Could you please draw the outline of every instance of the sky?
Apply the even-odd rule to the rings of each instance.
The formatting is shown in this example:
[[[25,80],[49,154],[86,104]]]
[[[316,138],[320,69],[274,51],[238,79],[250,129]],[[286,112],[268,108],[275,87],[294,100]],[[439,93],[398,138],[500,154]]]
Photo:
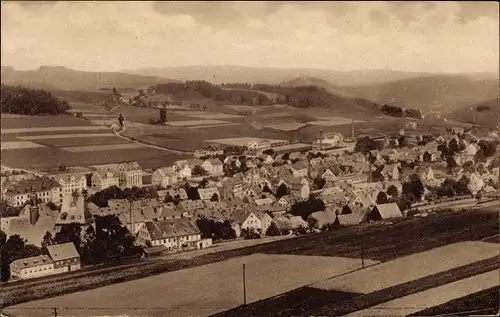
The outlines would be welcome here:
[[[31,2],[1,1],[1,61],[3,66],[12,66],[17,69],[35,69],[43,65],[59,65],[74,69],[92,71],[114,71],[129,69],[194,65],[232,65],[289,68],[318,68],[344,71],[364,69],[391,69],[395,70],[456,73],[465,72],[497,72],[499,68],[499,5],[495,2],[255,2],[189,2],[181,1],[159,2],[90,2],[63,1]]]

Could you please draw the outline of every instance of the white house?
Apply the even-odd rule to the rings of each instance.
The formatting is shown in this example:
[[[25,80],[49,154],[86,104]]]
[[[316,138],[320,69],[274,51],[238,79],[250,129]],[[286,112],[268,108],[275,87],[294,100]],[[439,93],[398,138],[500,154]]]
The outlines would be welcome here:
[[[293,174],[294,177],[306,177],[308,173],[308,167],[303,161],[299,161],[292,165],[291,170]]]
[[[73,192],[81,193],[83,191],[87,189],[87,183],[86,178],[84,174],[66,174],[62,175],[55,175],[51,177],[54,179],[61,185],[63,197],[67,196],[71,196]]]
[[[137,162],[130,162],[128,163],[123,163],[118,165],[118,174],[120,182],[120,186],[127,188],[138,187],[142,187],[143,183],[142,182],[142,169]]]
[[[180,161],[176,161],[172,167],[173,169],[177,174],[179,179],[187,178],[191,178],[192,174],[192,168],[191,168],[186,160],[182,160]]]
[[[202,163],[201,167],[202,167],[207,171],[209,175],[222,175],[224,174],[223,169],[223,163],[218,159],[207,159]]]
[[[63,198],[63,194],[61,185],[53,179],[46,177],[39,178],[28,180],[22,180],[6,190],[4,195],[9,205],[18,207],[22,206],[32,199],[40,200],[45,203],[52,202],[59,206],[62,202]]]
[[[16,279],[26,279],[39,277],[54,274],[53,262],[48,255],[41,255],[33,257],[17,259],[10,264],[10,268],[11,278]]]
[[[158,168],[152,175],[152,184],[156,186],[160,186],[164,188],[171,186],[177,183],[178,181],[178,176],[176,172],[175,172],[173,168]]]
[[[201,241],[201,232],[195,223],[186,218],[175,218],[156,221],[148,221],[143,224],[138,232],[137,241],[140,244],[146,246],[165,246],[168,251],[174,252],[198,249]]]
[[[93,188],[98,191],[101,191],[107,188],[114,186],[119,186],[119,177],[111,171],[99,170],[92,173],[91,184],[92,182],[92,188]]]
[[[234,223],[238,225],[240,231],[243,230],[247,229],[248,230],[252,229],[257,230],[262,230],[262,221],[253,213],[255,212],[239,211],[235,211],[232,216],[232,220],[234,220]]]

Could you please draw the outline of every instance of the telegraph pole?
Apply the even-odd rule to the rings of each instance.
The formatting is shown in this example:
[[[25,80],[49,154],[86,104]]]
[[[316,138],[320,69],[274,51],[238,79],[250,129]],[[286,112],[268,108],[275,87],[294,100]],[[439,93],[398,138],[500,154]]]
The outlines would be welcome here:
[[[364,265],[364,252],[363,235],[363,228],[361,224],[360,231],[361,235],[360,233],[361,250],[361,254],[362,266],[362,268],[366,267]]]
[[[247,303],[246,294],[246,271],[245,264],[242,264],[243,283],[243,289],[244,301],[244,305],[248,304]]]
[[[58,316],[57,313],[57,308],[54,308],[54,316],[57,317]]]

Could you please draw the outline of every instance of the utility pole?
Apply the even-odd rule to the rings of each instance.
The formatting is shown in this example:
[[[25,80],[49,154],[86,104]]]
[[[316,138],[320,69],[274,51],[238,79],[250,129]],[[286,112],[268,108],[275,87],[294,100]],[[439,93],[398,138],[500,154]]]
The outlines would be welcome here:
[[[354,121],[354,119],[352,119],[351,135],[351,138],[354,139],[355,137]]]
[[[244,305],[248,304],[247,303],[246,294],[246,271],[245,264],[242,264],[243,281],[243,289],[244,301]]]
[[[57,313],[57,308],[54,308],[54,316],[57,317],[58,316]]]
[[[361,250],[362,264],[362,268],[364,268],[365,267],[364,262],[364,250],[363,235],[363,229],[361,229]]]

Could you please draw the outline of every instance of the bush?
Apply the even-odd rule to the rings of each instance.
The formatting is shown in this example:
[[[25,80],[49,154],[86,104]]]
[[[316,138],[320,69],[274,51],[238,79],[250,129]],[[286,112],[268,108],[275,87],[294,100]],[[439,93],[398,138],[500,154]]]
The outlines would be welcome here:
[[[273,221],[267,230],[265,234],[267,235],[265,236],[280,236],[281,234],[280,230],[274,222]]]

